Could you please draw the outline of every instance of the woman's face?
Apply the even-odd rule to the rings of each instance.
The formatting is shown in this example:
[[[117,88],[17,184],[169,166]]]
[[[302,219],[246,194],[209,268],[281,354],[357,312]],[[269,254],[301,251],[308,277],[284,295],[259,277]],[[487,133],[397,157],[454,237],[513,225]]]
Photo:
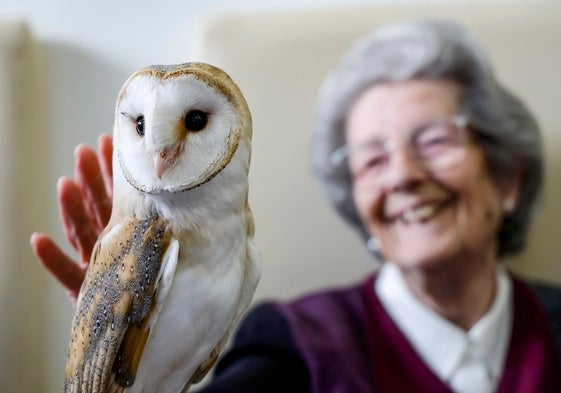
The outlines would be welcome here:
[[[496,258],[496,235],[501,221],[503,201],[510,196],[499,191],[488,172],[482,150],[474,144],[468,135],[460,146],[461,155],[436,168],[427,160],[417,159],[407,149],[403,143],[391,150],[381,176],[368,177],[368,173],[357,172],[353,165],[364,165],[351,148],[348,160],[353,178],[353,190],[355,203],[360,216],[371,235],[378,239],[381,251],[387,259],[393,261],[403,268],[412,267],[424,268],[437,267],[446,261],[468,258]],[[357,146],[371,140],[405,142],[411,140],[412,132],[436,119],[449,118],[458,114],[460,88],[457,83],[447,80],[434,80],[421,79],[397,83],[378,84],[365,91],[352,106],[346,124],[347,146]]]

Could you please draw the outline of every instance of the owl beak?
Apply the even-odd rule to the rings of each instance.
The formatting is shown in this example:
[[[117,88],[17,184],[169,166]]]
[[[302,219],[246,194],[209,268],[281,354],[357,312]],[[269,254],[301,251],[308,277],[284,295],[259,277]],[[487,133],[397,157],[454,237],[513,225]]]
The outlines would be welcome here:
[[[168,170],[175,165],[178,157],[181,152],[181,144],[176,144],[169,146],[165,147],[155,152],[154,157],[154,163],[157,175],[160,180],[164,173]]]

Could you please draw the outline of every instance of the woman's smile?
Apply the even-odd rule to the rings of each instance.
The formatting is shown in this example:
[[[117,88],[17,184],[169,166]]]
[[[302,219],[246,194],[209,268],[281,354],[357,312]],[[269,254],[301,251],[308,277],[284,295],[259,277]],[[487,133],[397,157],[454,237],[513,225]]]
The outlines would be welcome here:
[[[426,199],[413,202],[397,204],[397,207],[387,207],[388,212],[384,214],[384,220],[390,224],[399,221],[405,224],[410,224],[418,222],[422,223],[431,219],[441,212],[445,208],[450,206],[454,198],[434,198],[432,199]],[[386,207],[390,205],[390,203],[386,203]]]

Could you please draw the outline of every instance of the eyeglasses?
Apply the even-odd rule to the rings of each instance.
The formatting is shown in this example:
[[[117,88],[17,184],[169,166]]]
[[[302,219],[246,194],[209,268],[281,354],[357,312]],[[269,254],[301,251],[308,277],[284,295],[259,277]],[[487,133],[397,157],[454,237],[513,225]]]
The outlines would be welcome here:
[[[371,185],[376,185],[383,181],[391,164],[392,152],[401,145],[405,147],[409,155],[419,163],[432,170],[442,170],[453,166],[463,159],[466,151],[468,118],[464,115],[457,115],[436,119],[413,130],[405,140],[388,139],[388,140],[373,139],[357,145],[344,145],[333,151],[329,159],[331,165],[335,168],[345,165],[355,181],[363,181]]]

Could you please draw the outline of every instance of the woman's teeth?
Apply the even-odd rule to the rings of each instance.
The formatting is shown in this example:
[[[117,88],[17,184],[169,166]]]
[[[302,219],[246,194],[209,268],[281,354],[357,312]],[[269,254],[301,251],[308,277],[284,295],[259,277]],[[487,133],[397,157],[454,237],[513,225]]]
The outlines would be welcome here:
[[[435,215],[438,209],[438,206],[434,204],[424,205],[417,208],[405,209],[401,215],[401,220],[406,223],[417,222],[423,221],[428,219]]]

